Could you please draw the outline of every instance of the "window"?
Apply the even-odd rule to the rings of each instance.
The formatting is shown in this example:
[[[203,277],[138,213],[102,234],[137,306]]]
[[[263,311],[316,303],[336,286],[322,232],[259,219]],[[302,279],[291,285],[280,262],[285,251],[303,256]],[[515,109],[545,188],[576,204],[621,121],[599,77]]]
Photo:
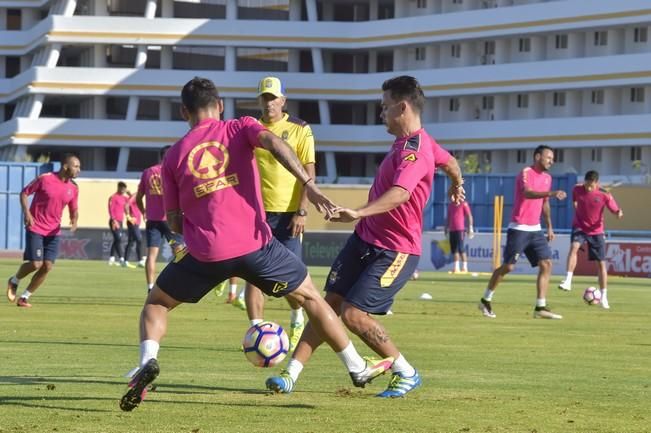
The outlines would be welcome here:
[[[591,94],[591,103],[593,104],[600,105],[604,104],[604,91],[602,90],[593,90]]]
[[[643,43],[647,42],[647,27],[636,27],[634,30],[634,42],[637,43]]]
[[[553,105],[556,107],[561,107],[566,105],[566,96],[565,92],[554,92],[553,97]]]
[[[427,0],[417,0],[417,8],[419,9],[423,9],[427,8]]]
[[[640,103],[645,101],[645,89],[640,87],[636,87],[638,88],[631,88],[631,94],[630,98],[631,102],[635,102]]]
[[[452,3],[455,4],[463,4],[463,0],[453,0]]]
[[[518,94],[517,97],[517,107],[520,108],[528,108],[529,102],[529,95],[527,94]]]
[[[558,49],[567,49],[568,47],[568,35],[566,34],[559,34],[555,36],[555,48]]]
[[[482,99],[482,109],[485,110],[493,110],[494,108],[494,97],[492,96],[484,96]]]
[[[560,163],[564,162],[564,149],[555,148],[554,153],[555,153],[554,158],[555,162],[559,162]]]
[[[591,149],[591,161],[596,162],[601,162],[602,160],[602,149],[600,148],[595,148]]]
[[[594,45],[597,46],[606,46],[608,43],[608,33],[605,31],[594,32]]]
[[[12,78],[20,73],[20,57],[16,56],[7,56],[5,59],[5,78]]]
[[[20,30],[22,25],[22,14],[20,9],[7,9],[6,16],[6,29],[11,31],[16,30]]]
[[[415,51],[415,59],[418,61],[424,61],[426,57],[426,48],[424,47],[417,47]]]
[[[484,46],[484,54],[487,55],[494,55],[495,53],[495,41],[485,41]]]
[[[530,52],[531,50],[531,40],[528,38],[520,38],[519,41],[519,52]]]
[[[632,146],[630,149],[630,160],[633,161],[640,161],[642,158],[642,148],[639,146]]]
[[[527,154],[526,150],[518,150],[516,156],[517,162],[520,163],[526,163],[527,161]]]
[[[459,44],[452,44],[451,47],[451,56],[454,58],[460,58],[461,56],[461,45]]]
[[[460,108],[460,102],[459,98],[450,98],[449,101],[449,111],[452,112],[458,112]]]

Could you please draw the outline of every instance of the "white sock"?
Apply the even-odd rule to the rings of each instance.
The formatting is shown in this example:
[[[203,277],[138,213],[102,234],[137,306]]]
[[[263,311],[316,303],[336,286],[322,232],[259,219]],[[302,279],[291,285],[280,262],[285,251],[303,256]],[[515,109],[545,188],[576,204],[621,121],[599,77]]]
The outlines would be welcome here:
[[[299,376],[303,369],[303,364],[299,361],[293,358],[288,362],[286,370],[294,382],[296,382],[297,381]]]
[[[347,368],[349,372],[355,372],[355,373],[363,371],[366,367],[366,362],[358,353],[354,347],[351,340],[348,345],[340,352],[336,352],[337,355]]]
[[[124,263],[125,261],[124,257],[120,257],[120,263]]]
[[[111,263],[115,262],[115,258],[114,256],[110,256],[109,258],[109,262]]]
[[[492,301],[493,293],[494,295],[494,290],[491,290],[487,288],[484,293],[483,298],[484,299],[489,302]]]
[[[405,377],[410,377],[414,375],[416,371],[412,365],[406,360],[402,354],[394,361],[394,362],[391,368],[393,373],[401,373]]]
[[[545,307],[546,305],[546,299],[544,298],[539,298],[537,299],[536,300],[536,307]]]
[[[18,285],[20,281],[20,279],[18,279],[15,275],[11,277],[10,280],[12,284]]]
[[[142,256],[141,261],[144,263],[146,260],[146,256]]]
[[[290,316],[290,323],[293,324],[297,324],[304,323],[303,309],[301,308],[297,308],[299,309],[291,309]]]
[[[20,297],[25,299],[29,299],[29,297],[33,294],[29,291],[27,290],[26,289]]]
[[[569,272],[569,270],[566,275],[566,277],[564,281],[566,284],[571,283],[573,275],[573,272]]]
[[[250,322],[250,326],[254,326],[258,324],[263,322],[265,320],[261,319],[251,319]]]
[[[607,288],[604,288],[600,289],[600,290],[602,294],[602,299],[606,299],[607,297]]]
[[[460,265],[459,261],[454,261],[454,271],[457,271],[457,273],[460,269]]]
[[[463,263],[463,271],[467,272],[468,270],[468,263],[469,262],[465,261]]]
[[[160,346],[158,342],[153,340],[145,340],[140,343],[140,367],[142,367],[151,359],[157,359],[158,353]]]
[[[230,284],[230,294],[235,295],[237,292],[237,284]]]
[[[147,285],[148,289],[148,291],[151,291],[153,289],[154,285],[155,284],[151,283]]]
[[[242,288],[238,295],[238,299],[243,300],[245,299],[245,290],[246,289]]]

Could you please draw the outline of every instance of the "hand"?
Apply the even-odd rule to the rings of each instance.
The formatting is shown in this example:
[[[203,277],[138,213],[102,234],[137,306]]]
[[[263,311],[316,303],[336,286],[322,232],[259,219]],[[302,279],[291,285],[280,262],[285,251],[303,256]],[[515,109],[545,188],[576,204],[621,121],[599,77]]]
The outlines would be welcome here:
[[[624,215],[623,210],[620,209],[617,214],[617,218],[620,219],[622,219]]]
[[[346,208],[339,208],[336,216],[330,218],[330,221],[337,222],[352,222],[359,219],[359,212],[355,210]]]
[[[564,192],[566,191],[558,190],[552,192],[552,197],[554,197],[559,200],[564,200],[567,196],[568,195]]]
[[[24,224],[27,229],[33,225],[33,218],[30,212],[26,212],[24,216]]]
[[[71,221],[70,224],[70,232],[73,233],[77,230],[77,223]]]
[[[451,202],[456,203],[454,204],[459,204],[465,201],[465,190],[462,185],[451,185],[448,190],[448,196]]]
[[[555,235],[553,231],[554,230],[548,229],[547,232],[547,236],[546,236],[548,241],[550,242],[554,240],[555,239]]]
[[[290,231],[292,237],[299,237],[304,231],[305,227],[306,217],[298,215],[294,215],[291,221],[287,227]]]
[[[468,237],[469,239],[473,239],[475,235],[475,233],[472,225],[471,227],[470,225],[468,233]]]
[[[118,222],[115,220],[111,220],[111,226],[112,230],[119,230],[120,227],[119,226]]]
[[[328,197],[324,195],[314,183],[315,182],[310,182],[304,186],[306,191],[308,200],[314,205],[319,213],[326,213],[326,219],[329,219],[337,212],[338,206],[333,203]]]

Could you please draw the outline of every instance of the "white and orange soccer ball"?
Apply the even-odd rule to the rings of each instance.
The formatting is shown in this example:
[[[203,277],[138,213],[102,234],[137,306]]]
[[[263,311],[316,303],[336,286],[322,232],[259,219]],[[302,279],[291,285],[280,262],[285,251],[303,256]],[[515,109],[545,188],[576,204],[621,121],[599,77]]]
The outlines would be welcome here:
[[[596,305],[600,303],[602,298],[602,294],[600,290],[594,287],[589,287],[584,290],[583,296],[583,300],[589,305]]]
[[[266,321],[252,326],[247,330],[242,344],[246,358],[254,365],[260,367],[271,367],[276,365],[282,361],[287,355],[289,348],[289,339],[286,333],[281,326],[273,322]]]

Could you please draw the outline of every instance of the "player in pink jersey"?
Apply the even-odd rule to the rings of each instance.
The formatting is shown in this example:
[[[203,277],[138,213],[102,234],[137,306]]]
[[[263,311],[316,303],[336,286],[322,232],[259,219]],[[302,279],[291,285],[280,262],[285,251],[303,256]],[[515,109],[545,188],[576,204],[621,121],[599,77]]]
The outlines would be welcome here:
[[[597,261],[598,277],[599,286],[602,293],[601,306],[606,309],[610,308],[607,296],[607,267],[605,259],[605,245],[603,213],[606,208],[620,219],[623,217],[623,212],[611,194],[599,186],[599,175],[597,171],[591,170],[585,174],[584,183],[574,186],[572,193],[572,198],[575,211],[572,225],[571,244],[567,259],[567,274],[565,280],[559,284],[559,288],[570,292],[573,273],[576,266],[578,250],[584,243],[588,243],[588,256],[590,261]]]
[[[25,262],[21,265],[15,275],[9,278],[7,288],[7,297],[10,302],[16,301],[16,294],[20,280],[35,271],[29,284],[16,303],[20,307],[30,307],[29,298],[41,285],[53,267],[58,254],[59,237],[63,210],[67,205],[70,218],[70,232],[76,231],[78,216],[78,188],[73,179],[77,177],[80,171],[80,159],[73,155],[67,153],[62,159],[62,165],[58,173],[48,173],[41,175],[25,187],[20,194],[20,201],[24,217],[26,245],[23,258]],[[33,194],[32,204],[28,206],[28,197]]]
[[[309,201],[321,212],[331,216],[336,207],[318,188],[304,169],[299,159],[284,141],[267,130],[251,117],[224,121],[220,120],[223,104],[213,83],[204,78],[193,78],[182,90],[182,116],[190,123],[191,130],[167,152],[163,163],[162,174],[165,207],[171,229],[183,234],[187,246],[161,273],[143,308],[140,321],[141,343],[140,368],[129,383],[129,389],[120,401],[121,410],[131,411],[142,401],[148,385],[160,374],[157,359],[159,343],[166,331],[169,311],[182,303],[196,303],[218,283],[232,276],[239,276],[274,297],[288,296],[304,308],[312,324],[335,351],[348,370],[355,386],[362,387],[391,366],[392,358],[372,363],[364,360],[357,352],[338,318],[314,286],[305,266],[296,256],[271,236],[271,229],[266,225],[254,148],[261,147],[269,150],[300,182],[307,191]]]
[[[161,174],[161,163],[160,162],[143,171],[136,196],[136,202],[141,212],[145,217],[146,223],[145,229],[147,245],[147,254],[145,262],[145,273],[148,292],[154,287],[156,263],[163,240],[167,240],[175,253],[182,248],[183,244],[182,236],[171,231],[167,223],[163,200],[163,188]],[[161,162],[167,151],[171,146],[166,146],[159,152],[159,158]]]
[[[464,196],[460,169],[455,159],[435,142],[422,127],[421,114],[424,104],[424,95],[416,78],[400,75],[384,82],[381,117],[391,135],[395,136],[395,141],[379,167],[369,194],[369,202],[358,209],[340,209],[340,215],[332,221],[348,222],[359,220],[354,232],[332,265],[326,284],[326,300],[341,317],[346,326],[380,356],[394,358],[391,380],[386,390],[376,395],[382,398],[403,396],[422,384],[417,370],[405,359],[380,322],[373,318],[374,314],[384,315],[390,310],[394,297],[411,277],[419,260],[423,225],[422,214],[431,192],[436,168],[441,168],[453,182],[449,194],[452,201],[461,202]],[[302,369],[322,341],[310,320],[287,367],[280,375],[267,379],[267,388],[281,392],[291,392]]]
[[[109,197],[108,204],[109,218],[109,227],[113,237],[113,241],[110,250],[110,255],[108,263],[109,266],[116,265],[116,254],[118,258],[120,267],[126,267],[126,264],[122,248],[122,228],[125,215],[125,210],[129,198],[126,193],[127,187],[126,183],[120,181],[117,185],[117,191]]]
[[[451,251],[454,261],[454,266],[453,273],[467,273],[468,269],[466,248],[464,243],[466,230],[465,220],[468,219],[468,228],[469,238],[474,237],[473,218],[471,210],[467,201],[460,203],[449,202],[447,210],[447,218],[446,229],[449,239]],[[463,263],[463,268],[460,268],[460,258]]]
[[[138,262],[138,267],[144,267],[146,257],[142,255],[142,237],[140,229],[140,225],[142,221],[142,215],[136,203],[136,195],[128,191],[127,190],[128,200],[125,208],[126,214],[128,240],[125,249],[125,263],[127,267],[136,267],[129,263],[128,259],[130,254],[131,246],[134,245],[135,247],[134,253],[136,257],[136,262]]]
[[[554,239],[549,201],[550,196],[563,201],[566,197],[566,192],[559,190],[551,191],[552,179],[548,172],[554,161],[554,154],[553,149],[545,145],[539,145],[534,152],[534,164],[523,169],[516,178],[514,203],[511,218],[507,233],[507,241],[504,251],[504,263],[493,272],[484,295],[480,300],[478,307],[484,316],[490,318],[497,317],[492,309],[492,299],[495,289],[505,276],[513,270],[519,257],[524,253],[529,261],[532,267],[539,267],[537,282],[537,295],[533,318],[562,319],[561,315],[552,312],[546,303],[546,299],[552,267],[552,254],[548,242]],[[540,223],[541,213],[544,217],[547,229],[546,237],[543,233]]]

